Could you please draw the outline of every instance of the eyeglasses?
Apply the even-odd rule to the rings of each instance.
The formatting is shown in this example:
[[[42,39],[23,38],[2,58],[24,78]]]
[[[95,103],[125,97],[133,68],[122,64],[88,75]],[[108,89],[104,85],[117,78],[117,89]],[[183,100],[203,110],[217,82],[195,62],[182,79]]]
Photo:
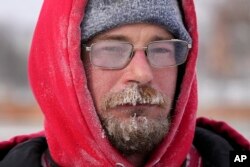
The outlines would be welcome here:
[[[121,69],[126,67],[134,56],[133,52],[136,50],[141,49],[145,51],[149,63],[152,67],[161,68],[177,66],[185,62],[188,54],[189,49],[191,48],[191,44],[189,44],[185,41],[176,39],[172,39],[170,40],[163,40],[150,42],[146,47],[135,48],[131,43],[112,40],[106,40],[94,43],[89,46],[84,45],[86,51],[90,51],[90,61],[92,65],[105,69]]]

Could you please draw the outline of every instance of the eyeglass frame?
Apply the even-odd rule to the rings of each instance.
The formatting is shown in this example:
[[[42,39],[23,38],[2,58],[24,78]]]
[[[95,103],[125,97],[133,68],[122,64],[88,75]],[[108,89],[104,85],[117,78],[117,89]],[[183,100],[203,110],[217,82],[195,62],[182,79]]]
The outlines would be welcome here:
[[[178,39],[171,39],[167,40],[162,40],[152,41],[148,43],[147,44],[146,46],[142,47],[133,47],[135,46],[131,43],[123,41],[119,41],[119,43],[121,43],[128,44],[132,46],[132,50],[129,56],[129,58],[127,62],[124,66],[119,68],[111,67],[107,67],[99,66],[93,63],[92,62],[91,49],[94,45],[98,43],[98,42],[91,43],[90,47],[89,45],[88,47],[87,44],[83,43],[82,45],[88,53],[89,52],[90,52],[89,57],[90,57],[90,61],[93,66],[103,69],[116,70],[120,70],[126,68],[126,67],[131,61],[134,55],[134,52],[139,49],[146,51],[148,49],[148,45],[153,44],[151,43],[156,43],[166,41],[177,41],[185,43],[187,45],[187,49],[189,50],[190,49],[192,48],[192,44],[191,44],[186,41]],[[187,59],[188,51],[185,56],[186,57],[183,63],[172,65],[164,67],[159,67],[152,65],[149,61],[150,66],[157,68],[164,68],[175,67],[180,65],[184,63],[185,63],[186,59]],[[101,40],[104,41],[117,41],[115,40]],[[145,56],[147,57],[147,52],[145,52]]]

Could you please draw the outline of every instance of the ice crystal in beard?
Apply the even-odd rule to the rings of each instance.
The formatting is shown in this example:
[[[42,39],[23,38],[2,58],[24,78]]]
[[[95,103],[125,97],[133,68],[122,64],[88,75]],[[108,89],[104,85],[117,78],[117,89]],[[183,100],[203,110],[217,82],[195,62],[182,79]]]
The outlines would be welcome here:
[[[112,92],[106,95],[102,100],[101,109],[104,111],[114,108],[118,106],[127,105],[132,105],[134,106],[138,104],[144,104],[157,105],[164,108],[167,104],[168,101],[166,96],[162,93],[149,86],[145,85],[132,84],[121,91],[119,92]]]
[[[128,119],[124,120],[123,121],[114,117],[110,115],[101,118],[102,123],[108,137],[111,143],[121,152],[126,155],[130,155],[136,153],[144,153],[142,154],[148,153],[154,149],[156,145],[160,143],[168,131],[169,127],[169,119],[162,117],[155,119],[148,119],[147,117],[141,116],[137,117],[136,113],[132,116]]]

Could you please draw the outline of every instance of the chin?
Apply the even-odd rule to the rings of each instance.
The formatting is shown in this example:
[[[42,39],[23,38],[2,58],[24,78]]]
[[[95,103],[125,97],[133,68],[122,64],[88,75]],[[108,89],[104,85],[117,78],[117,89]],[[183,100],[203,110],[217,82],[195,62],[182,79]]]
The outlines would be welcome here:
[[[109,113],[104,115],[100,115],[101,122],[108,138],[115,147],[123,153],[126,154],[139,153],[152,150],[164,137],[167,133],[170,125],[170,120],[166,117],[161,116],[162,114],[152,116],[142,111],[138,112],[142,115],[137,115],[137,112],[133,110],[134,111],[127,111],[127,113],[123,113],[123,117],[116,114]]]

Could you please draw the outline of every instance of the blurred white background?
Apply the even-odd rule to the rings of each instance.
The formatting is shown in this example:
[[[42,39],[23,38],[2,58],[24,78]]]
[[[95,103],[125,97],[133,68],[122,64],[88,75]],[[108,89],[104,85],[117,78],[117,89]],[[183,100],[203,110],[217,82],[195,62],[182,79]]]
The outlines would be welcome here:
[[[198,65],[199,95],[199,107],[198,116],[205,116],[213,119],[226,121],[250,140],[250,53],[249,49],[250,37],[250,0],[222,0],[218,1],[214,0],[195,0],[197,12],[200,39],[200,44]],[[42,129],[43,118],[41,112],[34,99],[28,84],[27,73],[27,59],[34,29],[39,13],[42,4],[42,0],[8,0],[1,4],[0,9],[0,109],[0,140],[5,140],[15,135],[19,134],[35,132]]]

